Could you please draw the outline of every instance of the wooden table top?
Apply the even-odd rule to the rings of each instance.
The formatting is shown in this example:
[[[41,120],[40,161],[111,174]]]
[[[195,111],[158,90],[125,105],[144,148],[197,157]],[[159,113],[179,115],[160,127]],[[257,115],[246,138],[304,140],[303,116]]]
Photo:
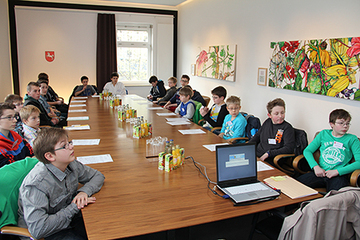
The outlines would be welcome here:
[[[86,103],[87,107],[71,107],[68,109],[87,109],[87,112],[69,112],[69,116],[89,116],[89,121],[69,121],[67,125],[84,124],[89,123],[91,130],[69,131],[69,139],[101,139],[100,144],[95,146],[75,146],[75,156],[84,156],[106,154],[110,154],[114,162],[107,163],[91,164],[90,166],[102,172],[105,176],[105,183],[101,190],[94,195],[97,199],[95,204],[91,204],[82,210],[87,232],[89,239],[111,239],[129,237],[185,227],[246,215],[312,199],[319,196],[314,196],[297,199],[291,199],[281,193],[279,199],[248,206],[234,207],[232,201],[215,196],[207,187],[207,181],[199,172],[190,160],[186,160],[184,165],[172,172],[165,172],[157,169],[157,159],[145,159],[146,139],[151,138],[132,139],[132,130],[129,123],[119,121],[115,109],[109,107],[109,101],[100,100],[99,98],[89,97]],[[149,110],[148,107],[158,107],[132,95],[128,95],[123,99],[123,103],[129,103],[132,108],[137,109],[138,116],[143,116],[153,125],[153,137],[158,136],[167,137],[185,149],[185,156],[192,156],[194,160],[205,166],[209,177],[212,181],[216,182],[215,153],[205,149],[203,145],[224,142],[218,136],[203,129],[206,134],[190,135],[183,135],[177,130],[182,129],[202,129],[200,126],[193,124],[189,125],[173,126],[166,123],[165,117],[155,115],[159,112],[169,112],[165,110]],[[272,176],[285,174],[275,169],[268,171],[262,171],[257,174],[260,180]]]

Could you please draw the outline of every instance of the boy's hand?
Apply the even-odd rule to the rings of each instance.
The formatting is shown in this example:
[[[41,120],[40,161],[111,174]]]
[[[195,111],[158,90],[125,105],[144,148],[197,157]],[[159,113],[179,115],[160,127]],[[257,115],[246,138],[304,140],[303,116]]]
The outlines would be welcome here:
[[[90,203],[95,203],[96,199],[95,197],[88,197],[88,195],[84,192],[79,192],[75,197],[72,202],[76,204],[79,210],[80,209],[81,209],[88,205]]]
[[[324,169],[323,169],[319,166],[315,166],[313,169],[316,176],[319,177],[325,177],[326,175],[326,173]]]
[[[330,178],[335,177],[339,175],[339,172],[336,170],[329,170],[325,172],[326,177],[330,179]]]
[[[206,107],[202,107],[204,108],[200,108],[200,113],[203,117],[208,113],[209,109]]]
[[[269,157],[269,154],[267,152],[263,154],[260,158],[261,161],[263,161]]]

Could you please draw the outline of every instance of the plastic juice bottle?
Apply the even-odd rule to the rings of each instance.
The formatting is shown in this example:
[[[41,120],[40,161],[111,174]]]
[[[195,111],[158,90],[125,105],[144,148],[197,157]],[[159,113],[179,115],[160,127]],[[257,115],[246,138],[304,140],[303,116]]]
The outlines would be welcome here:
[[[144,123],[142,123],[141,126],[141,138],[147,136],[145,134],[145,130]]]
[[[173,145],[172,149],[173,161],[173,169],[176,169],[178,165],[177,159],[178,160],[176,153],[176,149]]]
[[[174,147],[174,140],[172,139],[170,139],[170,146],[172,150],[172,147]]]
[[[129,119],[130,117],[130,110],[128,108],[126,111],[126,119]]]
[[[144,127],[145,131],[145,135],[143,136],[148,136],[149,134],[149,133],[148,129],[149,131],[148,126],[147,120],[145,120]]]
[[[175,149],[175,153],[177,160],[177,166],[183,165],[180,163],[182,162],[181,159],[180,149],[179,145],[176,145]]]

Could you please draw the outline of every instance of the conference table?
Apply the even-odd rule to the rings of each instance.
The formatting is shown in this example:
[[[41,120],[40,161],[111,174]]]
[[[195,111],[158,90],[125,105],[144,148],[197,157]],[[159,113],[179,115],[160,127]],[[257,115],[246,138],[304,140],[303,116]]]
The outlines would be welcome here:
[[[316,198],[320,195],[316,195],[295,199],[291,199],[283,194],[274,200],[247,206],[234,207],[233,202],[215,195],[207,187],[207,181],[199,172],[190,159],[186,159],[184,165],[173,171],[169,172],[158,170],[158,158],[146,158],[146,139],[157,136],[173,139],[175,144],[185,149],[185,156],[190,156],[197,162],[206,167],[206,171],[210,179],[216,183],[215,153],[207,149],[202,145],[226,142],[214,134],[193,123],[186,125],[172,126],[166,123],[166,117],[157,115],[156,113],[168,113],[167,109],[157,109],[158,105],[152,104],[145,99],[135,95],[122,96],[122,104],[127,104],[137,111],[137,116],[143,116],[147,121],[152,123],[152,136],[139,139],[132,138],[132,127],[130,123],[118,120],[117,110],[110,107],[109,102],[98,97],[87,97],[85,104],[87,106],[71,107],[79,104],[77,99],[70,102],[69,117],[89,116],[89,120],[75,121],[68,121],[68,125],[89,124],[91,130],[69,130],[69,139],[100,139],[99,145],[83,146],[75,146],[75,153],[76,157],[107,154],[111,155],[113,162],[89,164],[92,168],[99,170],[105,175],[105,181],[101,190],[95,194],[96,202],[85,207],[82,211],[87,233],[90,240],[101,239],[115,239],[173,230],[197,225],[256,213]],[[258,172],[258,178],[261,180],[271,176],[286,175],[276,169]],[[201,129],[206,133],[190,135],[183,135],[178,131],[184,129]],[[86,109],[86,112],[71,112],[75,109]]]

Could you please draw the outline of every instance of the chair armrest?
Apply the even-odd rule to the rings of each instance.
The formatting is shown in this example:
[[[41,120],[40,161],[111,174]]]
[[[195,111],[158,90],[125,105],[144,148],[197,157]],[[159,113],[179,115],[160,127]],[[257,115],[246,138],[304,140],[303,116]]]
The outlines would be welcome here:
[[[1,233],[4,234],[14,235],[26,237],[31,237],[29,238],[34,239],[29,232],[27,228],[23,228],[15,226],[5,226],[1,228]]]
[[[205,119],[200,119],[197,124],[201,126],[205,123]]]
[[[308,164],[306,159],[305,159],[304,155],[300,155],[296,157],[293,162],[293,166],[295,170],[296,171],[300,173],[300,174],[304,174],[311,170],[311,169]]]
[[[214,132],[216,130],[221,130],[221,127],[215,127],[211,129],[211,132]]]
[[[350,185],[355,187],[359,187],[360,185],[360,178],[359,180],[360,173],[360,169],[357,169],[359,170],[355,170],[354,173],[353,171],[350,177]]]
[[[275,166],[279,169],[285,173],[290,175],[294,174],[294,170],[292,166],[292,162],[294,157],[295,157],[295,154],[282,154],[275,156],[273,160]]]

